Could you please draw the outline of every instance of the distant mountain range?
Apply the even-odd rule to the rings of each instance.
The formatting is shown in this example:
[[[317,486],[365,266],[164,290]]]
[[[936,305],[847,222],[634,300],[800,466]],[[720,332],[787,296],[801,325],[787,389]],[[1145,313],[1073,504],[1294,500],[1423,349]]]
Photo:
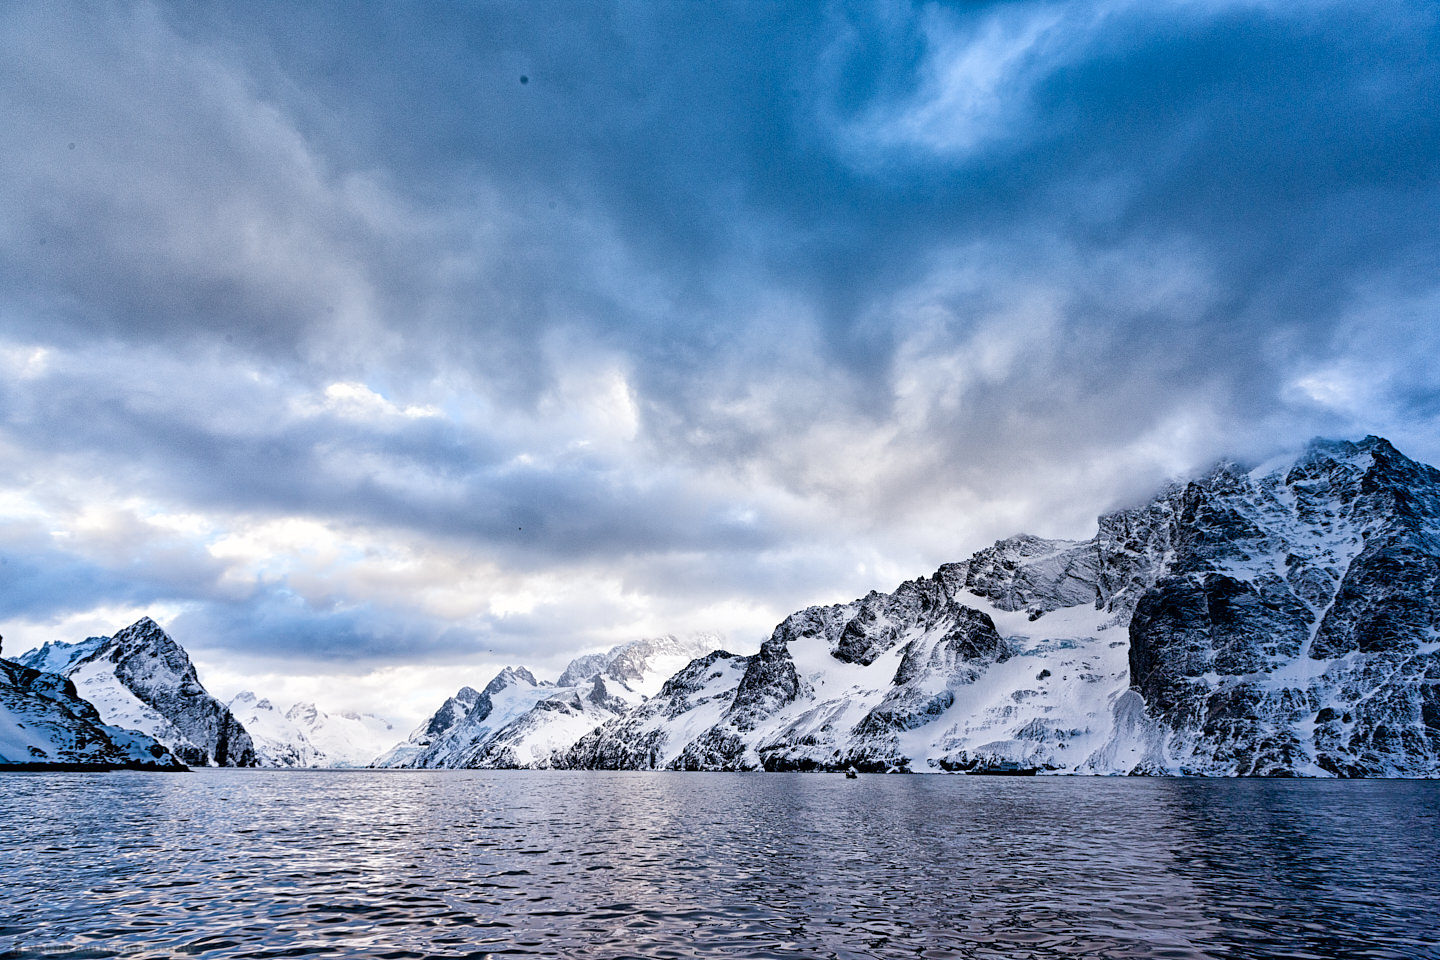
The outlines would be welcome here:
[[[363,767],[394,743],[397,733],[391,723],[375,715],[346,712],[331,715],[306,702],[297,702],[283,713],[269,701],[246,690],[231,700],[228,707],[254,739],[259,765],[274,767]]]
[[[478,693],[467,687],[450,699],[403,743],[375,761],[377,767],[445,768],[450,767],[542,768],[568,765],[567,752],[577,740],[603,724],[623,716],[659,691],[667,678],[696,658],[713,650],[720,640],[714,635],[700,634],[682,639],[669,636],[625,643],[601,654],[586,655],[571,662],[555,683],[539,681],[525,668],[506,668]]]
[[[508,667],[480,690],[465,686],[398,744],[377,717],[325,714],[309,704],[285,711],[248,692],[222,706],[202,689],[186,654],[148,618],[111,637],[41,648],[0,669],[0,763],[195,764],[298,766],[371,764],[378,767],[551,767],[585,769],[941,771],[1236,776],[1440,777],[1440,471],[1407,459],[1382,438],[1314,442],[1300,457],[1247,469],[1228,462],[1137,507],[1100,517],[1096,536],[1081,542],[1016,536],[888,592],[792,613],[750,657],[725,652],[715,636],[642,640],[576,659],[554,683]]]

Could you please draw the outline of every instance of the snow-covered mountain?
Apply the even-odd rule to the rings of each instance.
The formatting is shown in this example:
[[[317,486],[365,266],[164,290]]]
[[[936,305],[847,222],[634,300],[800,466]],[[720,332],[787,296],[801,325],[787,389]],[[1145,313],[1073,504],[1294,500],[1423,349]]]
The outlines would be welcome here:
[[[259,765],[269,767],[307,767],[322,766],[319,753],[298,726],[294,723],[267,698],[261,698],[251,691],[243,691],[226,704],[232,713],[251,736]]]
[[[377,752],[392,742],[396,731],[392,724],[371,714],[341,713],[332,715],[318,709],[313,703],[299,702],[283,713],[268,699],[260,698],[253,692],[243,691],[230,701],[229,708],[251,734],[261,766],[320,768],[365,766]]]
[[[373,714],[362,714],[348,711],[332,714],[319,710],[313,703],[298,702],[286,712],[285,718],[299,730],[307,742],[312,745],[318,755],[314,766],[337,767],[363,767],[394,743],[399,731],[388,721]]]
[[[680,750],[718,722],[731,703],[750,659],[718,649],[691,662],[663,685],[657,695],[579,739],[556,766],[610,769],[655,769],[678,768]]]
[[[1315,441],[1300,457],[1249,469],[1226,463],[1193,482],[1173,485],[1146,504],[1100,517],[1096,535],[1082,542],[1013,537],[894,590],[791,614],[752,657],[729,654],[710,636],[643,640],[575,659],[554,684],[508,667],[480,691],[465,687],[400,745],[385,721],[297,705],[285,714],[250,694],[232,704],[255,730],[263,762],[300,765],[361,764],[407,767],[541,767],[667,769],[1037,770],[1056,773],[1440,777],[1440,471],[1407,459],[1382,438],[1357,442]],[[186,654],[148,618],[112,637],[44,647],[0,668],[0,753],[117,763],[159,754],[147,734],[190,763],[255,764],[250,735],[233,714],[204,693]]]
[[[106,725],[141,732],[167,747],[178,758],[189,765],[254,766],[257,760],[250,736],[225,706],[210,696],[199,681],[188,654],[147,616],[111,637],[93,637],[75,644],[48,644],[17,659],[20,664],[31,669],[62,675],[71,681],[79,697],[91,704]]]
[[[92,705],[79,697],[73,683],[59,674],[37,670],[0,658],[0,771],[7,767],[61,765],[72,768],[107,769],[122,767],[149,769],[184,769],[167,749],[146,734],[106,724]]]
[[[632,641],[602,653],[584,655],[571,662],[556,683],[538,681],[526,668],[509,667],[502,671],[476,696],[468,687],[452,698],[406,741],[375,761],[375,766],[408,767],[552,767],[577,740],[607,721],[640,704],[658,691],[669,677],[695,657],[713,650],[720,641],[715,635],[701,634],[683,638],[669,636]],[[470,702],[462,717],[457,707]]]
[[[1406,459],[1382,438],[1357,443],[1317,441],[1297,460],[1247,470],[1225,463],[1197,481],[1171,487],[1147,505],[1101,517],[1096,536],[1080,543],[1015,537],[886,594],[798,612],[782,622],[754,657],[713,654],[689,665],[656,696],[582,737],[556,764],[584,768],[966,770],[1017,768],[1059,772],[1245,775],[1438,776],[1440,764],[1440,471]]]

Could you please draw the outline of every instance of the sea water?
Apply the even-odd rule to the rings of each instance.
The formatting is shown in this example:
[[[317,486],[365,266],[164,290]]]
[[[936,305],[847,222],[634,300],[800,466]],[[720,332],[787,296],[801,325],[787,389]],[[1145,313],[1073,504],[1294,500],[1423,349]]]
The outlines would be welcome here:
[[[1440,957],[1440,782],[1219,780],[742,774],[202,770],[188,774],[0,774],[0,957],[389,957],[825,957],[1406,958]]]

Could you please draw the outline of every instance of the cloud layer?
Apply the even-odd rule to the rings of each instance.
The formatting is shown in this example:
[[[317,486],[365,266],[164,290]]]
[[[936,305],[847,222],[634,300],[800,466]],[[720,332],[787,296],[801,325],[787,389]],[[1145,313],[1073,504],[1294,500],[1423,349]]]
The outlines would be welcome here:
[[[1383,433],[1418,458],[1440,461],[1440,236],[1440,25],[1430,4],[1027,4],[655,5],[404,7],[113,4],[83,12],[16,3],[0,22],[0,462],[0,617],[12,647],[122,626],[114,619],[158,611],[222,687],[255,678],[309,694],[341,676],[400,716],[504,661],[556,666],[572,653],[648,633],[718,628],[747,649],[790,609],[885,587],[1016,531],[1083,536],[1095,515],[1221,455],[1258,458],[1313,436]]]

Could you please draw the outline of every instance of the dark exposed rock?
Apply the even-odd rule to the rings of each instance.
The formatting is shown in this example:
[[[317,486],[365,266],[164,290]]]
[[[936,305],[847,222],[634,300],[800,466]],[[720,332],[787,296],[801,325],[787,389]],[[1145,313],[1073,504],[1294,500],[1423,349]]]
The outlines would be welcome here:
[[[200,683],[194,667],[185,651],[148,616],[117,633],[103,655],[109,655],[115,664],[115,674],[134,695],[172,722],[190,743],[178,747],[180,758],[193,765],[254,766],[257,761],[250,737],[226,706],[210,696]]]
[[[1167,575],[1143,595],[1129,627],[1132,676],[1154,719],[1173,732],[1170,751],[1185,772],[1280,776],[1322,769],[1341,776],[1440,773],[1440,734],[1424,720],[1436,697],[1436,638],[1440,628],[1440,472],[1406,459],[1385,441],[1373,437],[1359,443],[1316,442],[1288,471],[1266,478],[1224,471],[1186,488]]]
[[[807,693],[807,688],[798,675],[787,645],[795,634],[788,628],[793,626],[796,617],[792,617],[779,627],[771,638],[763,644],[759,653],[748,659],[746,668],[727,713],[727,721],[738,730],[744,731],[754,729],[758,722]]]
[[[479,692],[467,686],[462,688],[452,697],[448,698],[442,706],[422,726],[421,731],[424,737],[431,739],[442,735],[471,710],[480,697]]]

